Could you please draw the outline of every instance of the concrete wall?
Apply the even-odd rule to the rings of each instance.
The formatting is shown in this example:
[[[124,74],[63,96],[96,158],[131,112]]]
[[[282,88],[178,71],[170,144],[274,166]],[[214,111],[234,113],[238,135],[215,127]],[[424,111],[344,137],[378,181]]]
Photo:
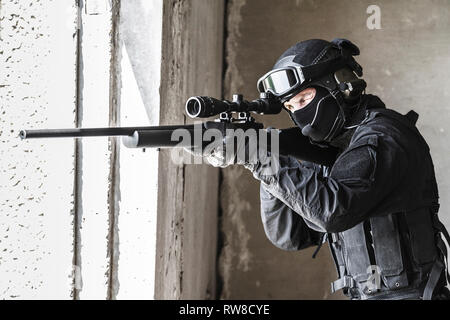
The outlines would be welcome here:
[[[418,126],[428,142],[434,159],[441,197],[441,218],[450,228],[450,174],[449,143],[450,132],[447,127],[450,119],[449,86],[448,72],[450,65],[450,3],[445,0],[430,1],[404,0],[398,1],[302,0],[273,1],[267,0],[231,0],[228,4],[226,55],[227,65],[224,96],[229,97],[236,92],[243,93],[247,99],[257,98],[256,81],[261,75],[268,71],[281,53],[296,42],[312,38],[332,39],[336,37],[349,38],[361,48],[361,55],[358,59],[365,69],[365,78],[368,83],[367,93],[378,94],[389,107],[404,113],[412,108],[420,114]],[[312,249],[297,253],[283,252],[271,245],[264,235],[259,216],[259,205],[258,184],[243,168],[228,168],[223,171],[223,183],[221,189],[223,217],[222,231],[225,239],[220,258],[220,272],[223,283],[222,297],[229,299],[252,298],[282,298],[305,299],[340,298],[340,295],[329,296],[329,284],[336,276],[327,248],[323,248],[315,260],[311,259]],[[264,124],[277,127],[287,127],[292,125],[286,115],[264,117]],[[367,12],[369,5],[379,5],[381,16],[381,29],[369,29],[366,21],[373,22],[373,11]]]
[[[138,126],[185,123],[184,106],[186,99],[193,95],[221,96],[222,85],[224,1],[190,1],[136,0],[132,1],[78,0],[53,1],[47,0],[0,1],[0,280],[0,298],[106,299],[151,298],[175,298],[207,299],[216,297],[216,285],[218,186],[219,170],[205,165],[184,166],[173,163],[168,152],[161,151],[123,148],[117,138],[18,140],[19,129],[74,127]],[[156,219],[158,219],[158,244],[156,244]]]
[[[218,169],[205,165],[177,165],[172,161],[170,152],[162,151],[159,160],[159,179],[156,276],[155,298],[160,299],[205,299],[214,298],[216,291],[217,221],[218,199]],[[161,86],[161,124],[181,124],[186,122],[184,107],[187,98],[194,95],[221,96],[224,4],[222,0],[211,1],[197,0],[164,0],[163,40]]]

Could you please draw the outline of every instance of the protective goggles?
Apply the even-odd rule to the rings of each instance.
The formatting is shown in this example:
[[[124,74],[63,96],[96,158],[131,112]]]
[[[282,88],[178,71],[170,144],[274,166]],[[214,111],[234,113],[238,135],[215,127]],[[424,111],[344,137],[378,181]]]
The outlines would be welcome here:
[[[293,92],[301,87],[304,83],[319,79],[324,76],[332,73],[348,65],[349,61],[344,57],[339,57],[313,65],[305,66],[289,66],[272,70],[260,78],[257,83],[257,88],[260,93],[266,92],[270,92],[275,96],[283,100]]]
[[[305,79],[302,71],[302,67],[293,67],[288,67],[272,70],[260,78],[257,83],[257,88],[260,93],[266,92],[270,92],[277,97],[281,97],[289,93],[293,90],[301,86],[305,81]]]

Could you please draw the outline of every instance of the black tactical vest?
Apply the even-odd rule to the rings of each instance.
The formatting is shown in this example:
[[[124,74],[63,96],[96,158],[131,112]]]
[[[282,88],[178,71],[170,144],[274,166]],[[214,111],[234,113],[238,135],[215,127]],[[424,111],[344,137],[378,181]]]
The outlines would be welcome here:
[[[392,212],[386,215],[375,216],[345,231],[326,235],[337,268],[339,279],[332,283],[332,292],[343,289],[345,294],[354,299],[432,299],[446,285],[448,274],[445,269],[447,251],[440,234],[444,235],[450,245],[450,237],[437,216],[438,206],[438,193],[431,156],[429,156],[428,147],[414,125],[418,115],[413,112],[403,116],[391,110],[384,109],[375,111],[410,128],[410,132],[416,132],[428,158],[425,167],[416,170],[428,170],[424,192],[426,197],[434,200],[434,204],[413,209],[401,209],[409,207],[396,200],[394,207],[389,202],[385,205],[396,208],[397,212]],[[401,193],[397,198],[401,198]]]

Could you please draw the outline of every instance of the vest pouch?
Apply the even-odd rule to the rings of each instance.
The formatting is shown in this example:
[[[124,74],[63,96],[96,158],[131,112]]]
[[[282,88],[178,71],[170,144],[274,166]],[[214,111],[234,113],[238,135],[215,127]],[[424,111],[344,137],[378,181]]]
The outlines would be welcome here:
[[[395,214],[389,214],[391,215],[370,218],[370,222],[373,242],[376,265],[379,270],[381,278],[386,287],[393,290],[403,288],[409,285],[406,272],[403,263],[399,229],[396,224]]]
[[[437,257],[437,253],[432,218],[432,213],[429,208],[419,208],[419,209],[404,213],[408,228],[408,235],[410,239],[412,253],[415,264],[420,267],[424,265],[433,263]]]
[[[344,261],[347,268],[347,272],[356,282],[365,282],[372,275],[368,273],[371,265],[367,250],[364,228],[364,223],[360,223],[352,228],[340,233],[340,236],[344,243],[342,248]]]

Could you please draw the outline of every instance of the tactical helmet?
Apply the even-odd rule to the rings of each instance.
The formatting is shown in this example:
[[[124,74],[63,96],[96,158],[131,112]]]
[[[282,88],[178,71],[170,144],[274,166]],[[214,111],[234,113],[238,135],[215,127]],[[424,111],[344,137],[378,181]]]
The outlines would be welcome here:
[[[363,75],[362,68],[353,57],[360,54],[359,48],[347,39],[335,39],[330,42],[318,39],[313,39],[297,43],[283,53],[274,65],[273,69],[260,78],[257,85],[259,92],[268,92],[276,97],[283,103],[289,100],[303,90],[309,87],[316,87],[321,94],[317,99],[315,106],[311,106],[306,110],[298,111],[297,117],[289,112],[292,119],[302,130],[303,134],[317,141],[324,141],[328,142],[336,136],[344,126],[347,111],[345,106],[352,105],[360,97],[366,86],[365,80],[357,78]],[[324,106],[333,104],[333,108]],[[302,121],[297,121],[300,116]]]
[[[330,42],[319,39],[313,39],[300,42],[296,44],[284,52],[277,61],[271,71],[267,73],[259,79],[257,85],[259,92],[270,92],[277,97],[283,102],[287,101],[296,94],[307,87],[314,85],[318,85],[327,88],[330,93],[340,91],[345,93],[345,97],[350,96],[354,97],[361,93],[364,89],[366,85],[364,81],[355,76],[355,74],[360,77],[363,75],[362,68],[353,57],[360,54],[359,48],[348,40],[336,38]]]

